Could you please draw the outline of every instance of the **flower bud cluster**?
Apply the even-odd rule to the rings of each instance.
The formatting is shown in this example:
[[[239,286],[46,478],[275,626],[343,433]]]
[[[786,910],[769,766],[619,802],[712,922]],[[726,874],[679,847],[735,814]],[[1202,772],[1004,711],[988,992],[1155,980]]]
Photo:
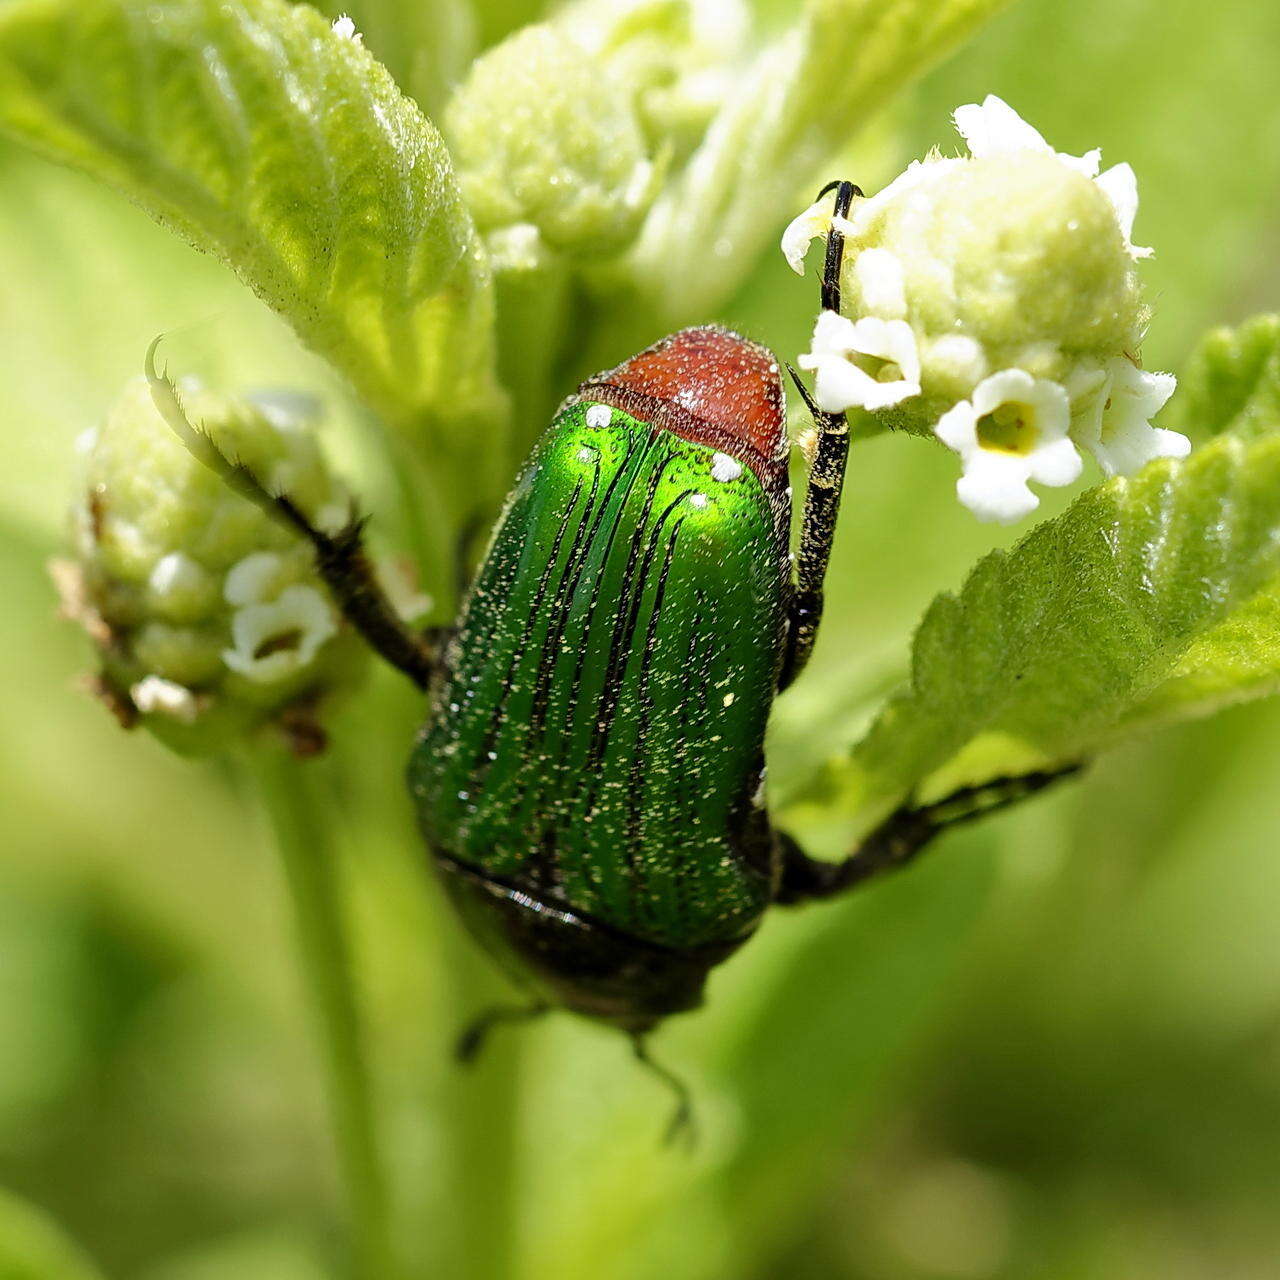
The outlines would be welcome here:
[[[528,267],[547,252],[595,261],[621,253],[635,238],[668,170],[689,154],[731,87],[729,64],[745,39],[748,22],[742,0],[581,0],[547,21],[524,28],[479,58],[449,104],[444,125],[464,193],[497,266]]]
[[[1129,473],[1156,457],[1186,455],[1188,439],[1150,424],[1175,388],[1172,375],[1142,371],[1137,356],[1149,320],[1134,264],[1151,253],[1130,240],[1138,200],[1133,172],[1126,163],[1101,171],[1099,151],[1076,157],[1058,153],[997,97],[955,112],[956,127],[969,147],[966,157],[928,156],[871,198],[855,200],[847,218],[833,219],[830,196],[799,215],[783,237],[783,253],[799,272],[810,240],[835,226],[845,237],[842,313],[824,312],[818,319],[811,348],[797,363],[815,373],[815,399],[828,413],[856,409],[875,414],[885,425],[935,436],[961,457],[958,497],[981,519],[1010,523],[1030,513],[1040,501],[1027,484],[1070,485],[1082,471],[1081,449],[1091,453],[1104,474]]]
[[[269,722],[284,728],[298,751],[316,750],[324,741],[318,717],[326,697],[353,682],[363,664],[363,646],[339,616],[314,572],[310,547],[230,488],[185,449],[158,413],[145,378],[131,382],[100,427],[85,436],[82,481],[70,515],[74,560],[57,567],[65,604],[94,639],[102,665],[96,688],[127,725],[140,721],[177,749],[194,753],[219,748]],[[183,386],[183,399],[190,414],[228,457],[242,461],[274,491],[285,493],[320,527],[333,532],[348,520],[348,496],[327,474],[311,425],[295,403],[284,399],[238,400]]]

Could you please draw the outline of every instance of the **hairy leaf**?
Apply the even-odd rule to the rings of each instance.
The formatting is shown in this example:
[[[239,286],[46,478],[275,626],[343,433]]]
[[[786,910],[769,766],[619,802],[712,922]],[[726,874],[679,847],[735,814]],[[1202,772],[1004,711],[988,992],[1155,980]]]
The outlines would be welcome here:
[[[328,358],[387,422],[432,437],[436,425],[491,409],[491,292],[487,269],[438,132],[360,43],[338,36],[315,10],[277,0],[19,0],[0,15],[0,128],[56,160],[73,165],[115,186],[197,246],[223,259],[317,351]]]
[[[1132,479],[1117,478],[1082,496],[1064,515],[1041,525],[1011,551],[993,553],[979,563],[959,593],[942,595],[929,608],[915,638],[910,682],[887,705],[848,761],[834,767],[843,792],[859,806],[889,803],[922,787],[931,790],[1037,766],[1079,760],[1140,727],[1201,714],[1230,701],[1270,692],[1280,675],[1274,591],[1280,578],[1280,436],[1247,442],[1228,434],[1180,462],[1154,462]]]
[[[1230,432],[1244,438],[1253,438],[1280,429],[1280,314],[1265,314],[1253,317],[1235,329],[1223,327],[1209,331],[1190,360],[1168,415],[1168,424],[1192,436]]]

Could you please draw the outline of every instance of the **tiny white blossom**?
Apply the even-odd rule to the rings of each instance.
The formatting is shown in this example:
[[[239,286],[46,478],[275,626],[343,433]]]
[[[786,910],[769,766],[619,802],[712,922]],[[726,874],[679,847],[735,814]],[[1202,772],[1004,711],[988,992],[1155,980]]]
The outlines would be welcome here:
[[[915,335],[906,321],[864,317],[855,322],[832,311],[823,311],[817,320],[810,351],[797,359],[801,368],[815,372],[815,400],[824,411],[834,414],[855,406],[869,410],[884,409],[920,393],[920,364]]]
[[[196,697],[191,690],[182,685],[155,675],[149,675],[134,684],[130,690],[130,698],[140,713],[164,715],[187,724],[194,723],[199,710]]]
[[[1182,458],[1190,452],[1190,440],[1180,433],[1151,426],[1150,420],[1164,405],[1176,389],[1176,377],[1166,373],[1150,373],[1137,368],[1128,358],[1120,357],[1108,363],[1105,386],[1097,393],[1098,406],[1096,414],[1090,414],[1079,442],[1092,452],[1106,475],[1131,474],[1153,459],[1165,457]]]
[[[283,557],[276,552],[258,551],[249,554],[239,561],[228,571],[223,586],[223,594],[227,602],[235,606],[243,606],[265,602],[275,597],[282,587],[287,567]]]
[[[362,43],[362,36],[357,30],[353,19],[348,14],[341,14],[332,24],[332,31],[340,37],[358,43]]]
[[[1034,378],[1022,369],[1005,369],[986,378],[975,388],[971,401],[961,401],[941,417],[934,430],[939,439],[962,457],[963,475],[957,483],[957,496],[980,520],[1013,523],[1039,506],[1039,498],[1028,488],[1028,480],[1056,487],[1072,483],[1081,474],[1081,458],[1067,433],[1070,422],[1070,407],[1066,391],[1056,382]]]
[[[790,268],[799,275],[804,275],[804,260],[812,239],[826,236],[831,228],[834,199],[829,192],[794,218],[784,231],[781,241],[781,251]]]
[[[270,683],[283,679],[311,662],[320,646],[337,632],[332,609],[315,588],[299,584],[286,588],[275,601],[248,605],[237,610],[232,619],[233,648],[222,651],[223,660],[230,669],[257,683]]]
[[[1128,252],[1134,260],[1151,256],[1153,249],[1133,245],[1131,235],[1138,204],[1136,177],[1128,163],[1117,164],[1100,174],[1101,151],[1095,148],[1079,157],[1054,151],[1041,135],[1002,100],[994,95],[988,95],[981,104],[966,104],[952,113],[956,128],[964,139],[972,157],[977,158],[1031,152],[1054,155],[1063,163],[1095,181],[1111,202]]]

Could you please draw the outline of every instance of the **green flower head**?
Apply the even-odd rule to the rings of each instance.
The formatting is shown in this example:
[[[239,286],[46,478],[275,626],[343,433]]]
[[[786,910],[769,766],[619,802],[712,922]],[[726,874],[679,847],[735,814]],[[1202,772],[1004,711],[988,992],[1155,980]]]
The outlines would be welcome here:
[[[1130,241],[1138,201],[1133,171],[1124,163],[1101,172],[1099,151],[1076,157],[1058,153],[998,97],[954,113],[970,154],[960,159],[929,155],[872,198],[856,200],[846,219],[833,219],[829,200],[813,206],[793,222],[783,239],[783,252],[798,271],[810,239],[836,226],[846,242],[842,313],[824,312],[818,319],[811,348],[798,362],[815,373],[817,402],[829,413],[857,409],[877,415],[886,425],[935,436],[960,455],[964,467],[957,495],[981,519],[1012,522],[1039,505],[1027,482],[1068,485],[1081,475],[1081,448],[1092,453],[1105,474],[1132,471],[1153,457],[1186,455],[1187,439],[1149,424],[1175,388],[1172,376],[1141,371],[1137,357],[1149,318],[1134,264],[1151,253]]]
[[[102,663],[97,688],[126,725],[140,721],[175,748],[189,753],[216,749],[269,724],[286,730],[296,749],[305,752],[322,746],[321,705],[355,680],[363,663],[363,647],[339,616],[314,572],[309,547],[231,489],[183,448],[157,410],[146,378],[129,383],[101,427],[86,435],[82,481],[70,515],[75,560],[57,569],[65,602],[94,640]],[[181,389],[190,413],[229,456],[240,459],[275,490],[286,492],[321,528],[336,529],[348,520],[348,496],[326,471],[307,413],[295,398],[232,399],[188,385]]]

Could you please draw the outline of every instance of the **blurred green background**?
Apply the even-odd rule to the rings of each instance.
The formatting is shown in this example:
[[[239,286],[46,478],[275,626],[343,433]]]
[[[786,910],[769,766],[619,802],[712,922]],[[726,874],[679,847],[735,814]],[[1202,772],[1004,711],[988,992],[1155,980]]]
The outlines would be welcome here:
[[[562,1017],[504,1039],[475,1073],[460,1075],[447,1058],[458,1024],[500,986],[441,909],[413,834],[399,779],[414,724],[389,676],[344,714],[351,748],[310,767],[341,799],[340,844],[405,1248],[422,1275],[698,1279],[1063,1277],[1186,1280],[1280,1276],[1280,787],[1280,704],[1256,703],[1104,758],[1080,785],[947,841],[915,869],[846,903],[771,919],[751,947],[712,980],[710,1008],[665,1029],[654,1048],[693,1082],[703,1115],[703,1142],[691,1157],[657,1146],[668,1101],[615,1037]],[[333,406],[332,450],[377,515],[389,481],[362,457],[355,413],[340,387],[230,275],[91,182],[0,149],[0,406],[6,439],[0,505],[0,1185],[55,1220],[107,1276],[144,1280],[311,1280],[345,1275],[341,1206],[307,1001],[295,971],[288,905],[259,813],[232,770],[178,761],[145,736],[128,736],[74,687],[88,648],[56,611],[44,562],[58,550],[77,434],[94,423],[158,331],[179,329],[180,358],[221,385],[317,388]],[[996,91],[1062,149],[1135,165],[1143,202],[1135,238],[1159,251],[1144,271],[1157,309],[1145,363],[1177,370],[1200,330],[1280,304],[1280,8],[1266,0],[1030,0],[1014,7],[896,108],[888,136],[849,160],[868,187],[935,143],[950,147],[952,107]],[[927,601],[1004,535],[974,523],[953,499],[954,458],[919,441],[879,438],[855,454],[829,590],[828,619],[813,668],[779,706],[771,764],[783,790],[848,742],[866,710],[840,691],[897,678],[911,628]],[[772,254],[721,317],[789,354],[803,347],[814,299]],[[39,1231],[28,1210],[0,1199],[0,1243]],[[88,1274],[70,1254],[35,1272],[7,1270],[0,1246],[0,1280]],[[486,18],[486,38],[500,36],[517,5]]]

